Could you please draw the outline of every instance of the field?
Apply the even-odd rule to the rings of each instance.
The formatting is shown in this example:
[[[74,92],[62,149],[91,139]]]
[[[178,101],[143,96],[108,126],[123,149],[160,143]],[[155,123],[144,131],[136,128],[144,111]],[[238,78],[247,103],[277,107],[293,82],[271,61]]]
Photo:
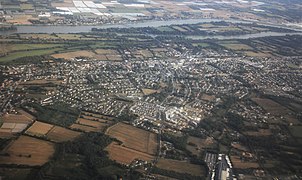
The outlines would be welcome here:
[[[0,137],[10,137],[14,136],[14,134],[22,132],[30,123],[32,123],[35,118],[31,115],[22,110],[18,110],[18,114],[5,114],[5,115],[1,117],[3,122],[0,129]]]
[[[0,130],[0,137],[9,137],[13,136],[13,134],[22,132],[28,125],[27,123],[10,123],[4,122],[1,127]]]
[[[136,58],[140,57],[141,58],[148,58],[153,57],[153,55],[149,50],[145,49],[141,49],[139,50],[133,50],[132,53]]]
[[[285,107],[281,105],[276,102],[269,99],[263,98],[252,98],[252,101],[256,102],[259,106],[260,106],[266,111],[269,113],[273,114],[274,115],[284,115],[288,113],[291,113],[291,111]]]
[[[116,142],[111,143],[106,149],[109,153],[109,158],[123,164],[130,164],[133,160],[138,159],[144,160],[149,162],[154,159],[154,155],[156,154],[158,145],[157,140],[156,134],[128,125],[124,123],[119,123],[107,129],[106,134],[121,141],[122,145]]]
[[[272,135],[272,131],[271,133],[270,129],[260,129],[257,131],[246,131],[242,133],[249,136],[268,136]]]
[[[52,54],[56,51],[60,50],[60,48],[49,48],[51,49],[36,50],[24,51],[11,53],[6,56],[0,58],[0,62],[6,62],[14,60],[19,58],[26,57],[30,57],[44,55]]]
[[[239,143],[232,143],[232,147],[242,151],[248,151],[249,150],[248,147],[245,146]]]
[[[59,39],[59,37],[53,34],[20,34],[21,39],[39,39],[48,40],[57,39],[55,40]]]
[[[172,28],[178,31],[183,32],[187,32],[187,30],[179,26],[172,26]]]
[[[154,56],[161,57],[165,57],[167,52],[168,52],[168,50],[164,48],[151,48],[150,50],[156,55]]]
[[[94,51],[98,54],[109,55],[118,55],[119,54],[116,50],[110,49],[97,49]]]
[[[118,162],[118,163],[125,164],[129,164],[136,159],[144,160],[149,162],[154,159],[154,156],[141,152],[128,148],[124,147],[120,145],[115,142],[114,142],[107,146],[105,150],[107,150],[109,153],[109,158]]]
[[[153,94],[158,92],[159,91],[154,89],[150,89],[144,88],[146,89],[142,89],[144,95],[148,95]]]
[[[205,176],[205,168],[199,165],[191,164],[185,161],[181,161],[169,159],[166,159],[160,158],[157,164],[156,165],[158,168],[166,170],[173,171],[180,173],[187,173],[196,176]]]
[[[113,61],[117,60],[118,61],[122,60],[122,56],[120,55],[118,51],[111,49],[96,49],[95,51],[98,57],[105,57],[105,59],[104,58],[100,60],[107,60]]]
[[[45,123],[37,121],[26,131],[26,135],[27,134],[35,136],[40,136],[38,137],[46,136],[46,135],[54,126],[50,124]]]
[[[162,27],[157,27],[156,29],[162,32],[172,32],[176,30],[169,28],[171,27],[164,26],[160,26]]]
[[[260,52],[248,51],[244,51],[244,52],[247,56],[256,57],[268,57],[272,55],[268,52]]]
[[[99,114],[92,113],[90,112],[83,111],[82,110],[81,115],[85,117],[83,118],[97,118],[97,120],[101,120],[112,121],[115,119],[112,117]]]
[[[56,126],[49,124],[37,121],[26,131],[26,134],[34,136],[43,137],[55,142],[61,142],[68,141],[72,140],[80,135],[81,133],[58,126]]]
[[[252,50],[252,48],[250,46],[243,44],[227,43],[221,43],[223,44],[219,44],[221,45],[228,49],[235,50],[235,51],[238,50]]]
[[[51,129],[47,135],[47,138],[51,140],[52,141],[57,142],[61,142],[68,141],[72,140],[77,137],[82,133],[78,132],[61,127],[57,126],[55,126],[55,127]]]
[[[40,33],[36,34],[21,34],[21,39],[25,39],[25,40],[29,39],[38,40],[36,39],[51,40],[57,40],[64,41],[68,40],[73,41],[79,40],[84,41],[93,40],[97,40],[93,37],[86,37],[85,35],[79,34],[51,34]],[[60,45],[59,43],[58,45]]]
[[[198,47],[198,46],[204,48],[211,46],[207,43],[193,43],[193,46]]]
[[[41,49],[54,48],[59,46],[63,46],[60,44],[14,44],[2,43],[4,44],[0,44],[1,50],[0,49],[0,54],[9,53],[15,51],[23,51],[28,50]]]
[[[20,4],[20,8],[23,10],[33,10],[34,8],[32,4]]]
[[[258,163],[254,162],[247,162],[241,161],[239,156],[231,156],[230,159],[231,157],[231,161],[234,167],[234,168],[241,169],[255,168],[259,168],[259,167]]]
[[[137,151],[147,153],[153,155],[155,155],[157,151],[157,146],[158,144],[157,139],[157,135],[153,133],[128,125],[124,123],[119,123],[107,129],[106,134],[117,139],[123,143],[122,145],[128,148],[133,149]]]
[[[74,123],[76,124],[72,124],[70,127],[71,129],[84,131],[85,132],[96,132],[99,130],[93,127],[82,125],[78,124]]]
[[[50,79],[40,79],[42,80],[36,79],[38,80],[32,80],[24,82],[23,82],[19,85],[42,85],[47,86],[47,84],[51,84],[60,85],[63,81],[64,80]]]
[[[93,120],[88,120],[83,118],[79,118],[77,121],[78,124],[87,126],[92,127],[100,131],[101,131],[105,128],[107,124],[103,123]]]
[[[16,164],[34,166],[39,166],[45,164],[53,154],[55,152],[54,145],[53,143],[26,136],[21,136],[16,140],[11,142],[1,153],[2,154],[9,154],[9,156],[0,156],[0,164]]]
[[[95,40],[95,38],[91,37],[93,38],[88,38],[83,35],[79,34],[57,34],[57,38],[58,37],[62,40],[79,40],[84,41],[91,40]]]
[[[108,127],[114,123],[114,118],[98,114],[91,113],[87,112],[81,112],[81,114],[80,116],[75,123],[70,126],[70,128],[74,129],[78,129],[87,132],[99,132],[103,131]]]
[[[216,98],[214,95],[202,94],[202,95],[201,99],[204,100],[213,102]]]
[[[28,25],[33,24],[27,20],[32,19],[34,19],[32,15],[15,15],[13,19],[9,19],[7,22],[14,24],[24,25]]]
[[[78,57],[83,57],[100,60],[108,60],[113,61],[118,60],[116,61],[122,60],[121,55],[117,54],[102,54],[97,52],[101,52],[101,50],[95,50],[95,52],[91,51],[83,50],[78,50],[80,51],[75,51],[63,53],[53,54],[52,57],[57,58],[70,59]]]
[[[22,110],[18,110],[18,113],[16,114],[6,114],[2,116],[3,121],[6,122],[23,123],[28,123],[32,122],[35,118],[35,117]]]
[[[53,54],[52,57],[57,58],[70,59],[78,57],[82,57],[95,58],[96,56],[96,54],[94,52],[85,50],[79,50],[81,51],[76,51],[63,53]]]

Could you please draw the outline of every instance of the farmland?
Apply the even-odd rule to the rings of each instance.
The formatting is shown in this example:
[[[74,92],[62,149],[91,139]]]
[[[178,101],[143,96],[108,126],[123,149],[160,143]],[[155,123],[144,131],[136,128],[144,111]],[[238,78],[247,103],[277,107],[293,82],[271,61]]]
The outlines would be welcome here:
[[[122,146],[115,142],[114,142],[107,146],[105,150],[107,150],[109,153],[109,158],[116,161],[117,162],[122,164],[126,164],[128,165],[136,159],[138,159],[150,162],[154,159],[154,156],[150,155],[146,153],[140,152],[126,147]]]
[[[49,140],[56,142],[61,142],[68,141],[72,140],[80,135],[81,133],[58,126],[55,126],[50,124],[37,121],[35,121],[35,122],[25,133],[32,136],[43,137]]]
[[[252,136],[268,136],[272,135],[272,132],[268,129],[260,129],[257,131],[248,131],[244,132],[245,135]]]
[[[158,92],[158,90],[150,89],[144,88],[146,89],[142,89],[143,93],[146,95],[148,95],[153,94]]]
[[[80,51],[76,51],[63,53],[53,54],[52,57],[57,58],[70,59],[78,57],[96,58],[97,58],[97,56],[94,52],[90,51],[82,50]]]
[[[52,128],[47,135],[47,138],[52,141],[57,142],[71,141],[72,140],[79,136],[80,136],[81,133],[61,127],[57,126],[56,126]]]
[[[75,129],[81,130],[85,132],[99,132],[103,131],[108,127],[114,123],[114,118],[98,114],[91,113],[87,112],[81,112],[81,114],[75,123],[70,126],[70,128]]]
[[[48,55],[54,53],[54,52],[59,50],[59,48],[52,48],[50,49],[40,50],[36,50],[24,51],[11,53],[8,55],[4,57],[2,57],[0,58],[0,62],[6,62],[14,60],[19,58],[26,57],[31,57],[35,56]]]
[[[0,132],[1,137],[10,137],[17,133],[19,133],[23,131],[28,125],[28,123],[13,123],[5,122],[1,125]]]
[[[22,110],[18,110],[17,113],[18,114],[5,114],[2,118],[4,122],[12,122],[16,123],[20,122],[24,123],[28,123],[32,122],[35,118],[35,117]]]
[[[83,118],[79,118],[76,123],[82,125],[95,128],[96,130],[100,131],[104,129],[106,125],[104,122],[104,124],[100,122],[92,120],[88,120]]]
[[[78,130],[86,132],[98,132],[98,129],[97,128],[88,126],[75,123],[76,124],[72,124],[70,127],[71,129]]]
[[[110,159],[111,159],[123,164],[129,164],[136,159],[144,160],[149,162],[155,158],[154,156],[156,153],[158,144],[156,135],[150,132],[128,125],[124,123],[119,123],[111,127],[106,130],[106,134],[116,139],[121,142],[114,142],[109,145],[106,149],[108,151]]]
[[[54,47],[64,46],[60,44],[8,44],[2,43],[4,44],[0,44],[2,54],[7,53],[18,51],[30,50],[39,49],[56,48]]]
[[[33,24],[28,20],[33,18],[32,15],[16,15],[14,19],[8,20],[9,23],[24,25],[28,25]]]
[[[37,136],[41,137],[46,136],[46,135],[54,126],[50,124],[45,123],[37,121],[26,131],[26,134],[33,135],[33,136]]]
[[[18,110],[17,114],[7,114],[2,117],[2,122],[0,129],[0,135],[2,138],[7,137],[11,137],[18,133],[22,132],[28,125],[34,121],[35,117],[34,117],[31,115],[22,110]]]
[[[23,83],[20,83],[20,86],[33,85],[41,85],[45,86],[49,84],[59,85],[63,82],[62,80],[52,79],[43,79],[39,80],[35,80],[27,81]]]
[[[137,151],[142,152],[153,155],[157,154],[156,153],[158,144],[157,139],[157,135],[147,131],[128,125],[124,123],[119,123],[107,129],[106,134],[117,139],[122,142],[122,145],[128,148],[133,149]]]
[[[198,176],[203,176],[205,175],[205,171],[204,167],[203,167],[199,165],[192,164],[185,161],[181,161],[169,159],[165,159],[161,158],[155,166],[161,169],[178,172],[179,173],[190,173],[191,175]]]
[[[84,111],[82,111],[81,114],[82,116],[83,114],[84,118],[89,118],[87,119],[92,118],[97,118],[95,119],[99,121],[100,120],[114,121],[115,118],[113,117],[108,116],[100,114],[93,113]]]
[[[284,115],[291,112],[290,110],[276,102],[272,100],[263,98],[252,98],[252,100],[258,104],[260,106],[266,111],[274,115]]]
[[[99,49],[95,49],[97,50],[91,51],[85,50],[73,51],[62,53],[53,54],[52,57],[57,58],[61,58],[69,60],[69,59],[73,59],[79,57],[84,57],[92,59],[105,60],[111,60],[113,61],[118,60],[122,60],[121,55],[117,54],[119,53],[113,50]]]
[[[50,159],[54,152],[54,144],[49,142],[30,137],[22,135],[17,140],[13,141],[4,149],[2,153],[4,154],[8,154],[8,156],[1,156],[0,159],[0,164],[16,164],[33,166],[42,165],[46,163]]]
[[[225,42],[222,44],[221,45],[223,46],[227,48],[227,49],[236,50],[251,50],[253,49],[249,46],[244,44],[235,43],[231,43]]]
[[[259,168],[259,167],[258,163],[254,162],[250,162],[242,160],[241,160],[239,156],[231,156],[231,160],[234,166],[234,168],[241,169],[257,168]]]

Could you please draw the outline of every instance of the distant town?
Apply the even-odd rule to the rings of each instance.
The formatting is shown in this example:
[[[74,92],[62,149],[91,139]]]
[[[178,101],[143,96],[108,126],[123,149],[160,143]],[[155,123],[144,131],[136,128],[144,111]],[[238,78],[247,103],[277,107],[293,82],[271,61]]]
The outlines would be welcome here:
[[[299,2],[288,4],[276,1],[258,1],[230,0],[226,1],[220,0],[215,1],[205,0],[193,2],[189,1],[171,1],[149,0],[128,0],[112,1],[64,0],[31,0],[17,1],[5,0],[0,3],[1,26],[10,25],[33,25],[37,24],[48,25],[87,25],[108,24],[153,20],[187,19],[190,18],[200,18],[235,19],[259,22],[266,22],[297,26],[301,26],[301,19]],[[287,8],[282,8],[282,5],[286,5]]]

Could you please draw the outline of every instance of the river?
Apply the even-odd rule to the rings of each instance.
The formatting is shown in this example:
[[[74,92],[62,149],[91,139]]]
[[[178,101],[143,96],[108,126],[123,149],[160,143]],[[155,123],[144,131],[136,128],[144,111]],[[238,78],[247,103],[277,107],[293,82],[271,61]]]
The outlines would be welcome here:
[[[186,36],[186,38],[196,40],[213,39],[225,40],[230,39],[242,39],[259,38],[263,37],[278,36],[295,35],[302,35],[302,32],[292,33],[286,33],[272,32],[268,31],[270,32],[263,32],[251,34],[238,35],[234,36],[233,35],[225,36],[218,35],[210,36]]]
[[[55,26],[56,25],[24,25],[16,26],[18,30],[12,31],[4,31],[0,32],[0,35],[8,35],[18,33],[50,33],[48,34],[55,33],[84,33],[91,32],[91,28],[98,28],[103,29],[114,28],[149,27],[155,27],[172,25],[191,24],[223,21],[235,23],[254,23],[250,21],[236,20],[210,19],[181,19],[183,20],[178,20],[156,21],[150,21],[133,23],[121,24],[109,24],[99,25],[85,26],[81,25],[77,26],[59,25]],[[210,38],[223,39],[244,39],[257,37],[274,36],[283,36],[289,34],[297,34],[302,35],[302,33],[287,33],[267,32],[261,33],[241,35],[235,36],[188,36],[188,38],[197,39],[206,39]],[[269,25],[272,26],[281,27],[294,30],[301,31],[301,29],[292,29],[292,28],[275,25]]]

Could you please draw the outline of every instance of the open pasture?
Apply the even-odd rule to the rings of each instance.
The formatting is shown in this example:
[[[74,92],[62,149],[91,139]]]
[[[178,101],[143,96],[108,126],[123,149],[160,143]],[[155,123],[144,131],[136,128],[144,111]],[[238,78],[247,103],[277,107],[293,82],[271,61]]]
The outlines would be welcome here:
[[[234,167],[234,168],[241,169],[257,168],[259,168],[259,164],[255,162],[249,162],[245,161],[247,162],[241,160],[239,156],[231,156],[230,159],[231,157],[231,161]]]
[[[70,141],[79,136],[81,133],[76,131],[70,130],[59,126],[55,126],[48,132],[47,137],[47,138],[51,140],[51,141],[58,142]]]
[[[284,115],[292,112],[287,108],[272,100],[265,98],[252,98],[252,102],[253,101],[263,108],[263,109],[269,113],[273,114],[274,115]]]
[[[156,165],[158,168],[170,171],[174,171],[180,173],[187,173],[196,176],[205,176],[205,168],[199,165],[192,164],[188,162],[184,161],[173,160],[171,159],[166,159],[160,158],[157,164]]]
[[[136,150],[142,152],[147,153],[151,155],[155,155],[157,151],[158,144],[157,139],[157,135],[148,131],[131,126],[124,123],[119,123],[109,128],[108,128],[106,132],[106,134],[117,139],[122,142],[125,147]]]
[[[53,143],[46,141],[26,136],[22,135],[17,140],[13,141],[9,144],[7,146],[1,153],[2,154],[8,154],[8,156],[0,156],[0,164],[12,164],[23,165],[36,166],[40,166],[46,163],[51,157],[55,151]]]
[[[26,134],[40,137],[46,136],[46,134],[55,126],[47,123],[36,121],[26,132]]]
[[[118,162],[119,163],[129,165],[133,161],[136,159],[144,160],[149,162],[154,159],[154,156],[141,152],[125,147],[124,147],[120,145],[115,142],[114,142],[107,146],[105,150],[107,150],[109,154],[109,158]]]

